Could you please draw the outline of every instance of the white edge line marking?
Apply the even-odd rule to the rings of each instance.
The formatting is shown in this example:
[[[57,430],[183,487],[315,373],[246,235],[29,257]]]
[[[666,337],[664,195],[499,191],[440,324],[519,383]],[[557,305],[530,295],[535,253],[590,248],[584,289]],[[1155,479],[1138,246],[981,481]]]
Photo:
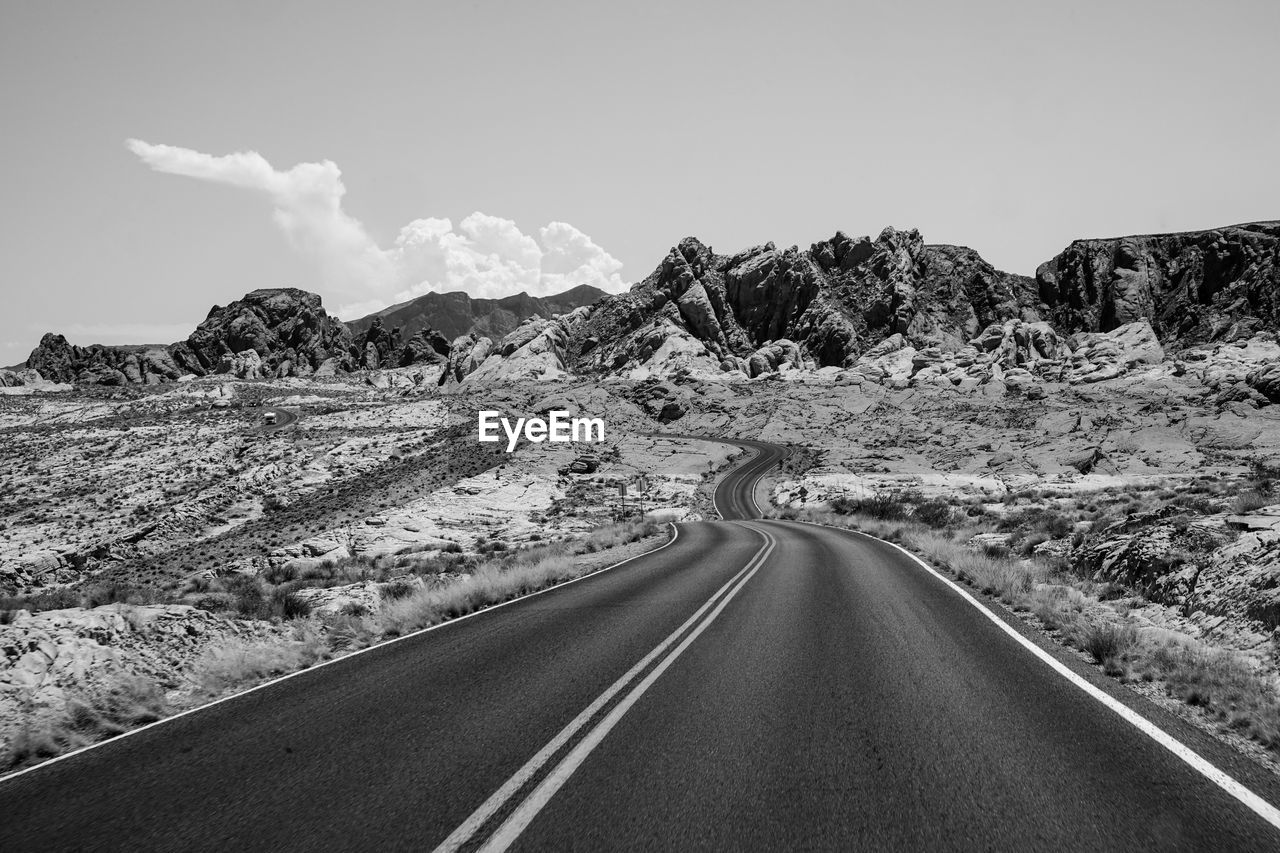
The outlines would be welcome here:
[[[1280,810],[1207,760],[1145,717],[1087,681],[1016,630],[956,583],[940,573],[921,558],[895,543],[859,531],[811,522],[801,522],[839,531],[844,530],[893,547],[910,558],[953,590],[1016,641],[1066,679],[1183,761],[1203,776],[1240,802],[1276,829],[1280,829]]]
[[[764,555],[738,583],[734,588],[721,598],[717,606],[643,679],[563,758],[480,848],[481,853],[499,853],[508,849],[530,823],[627,712],[674,662],[718,616],[735,596],[752,578],[774,547],[776,540],[767,532],[751,527],[765,537]]]
[[[667,522],[673,531],[670,540],[657,548],[633,556],[581,576],[567,580],[531,593],[479,609],[470,613],[342,655],[262,683],[241,691],[122,733],[111,738],[93,743],[34,765],[0,777],[0,786],[19,777],[101,747],[119,742],[126,738],[236,699],[294,678],[355,657],[365,653],[387,648],[395,644],[496,610],[559,589],[619,567],[635,560],[658,553],[676,542],[680,533],[674,522]]]
[[[599,712],[615,695],[625,689],[631,681],[688,629],[736,582],[749,571],[753,571],[767,556],[772,536],[758,530],[766,541],[752,556],[745,566],[735,574],[701,605],[694,614],[646,655],[591,703],[518,770],[442,842],[435,849],[435,853],[451,853],[470,841],[477,831],[523,787],[553,755]]]

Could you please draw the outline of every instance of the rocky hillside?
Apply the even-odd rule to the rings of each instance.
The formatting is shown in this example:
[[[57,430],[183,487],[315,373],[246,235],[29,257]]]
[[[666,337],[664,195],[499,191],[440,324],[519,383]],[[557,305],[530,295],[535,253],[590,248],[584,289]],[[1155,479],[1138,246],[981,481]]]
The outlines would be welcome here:
[[[1165,344],[1189,345],[1213,341],[1245,339],[1260,331],[1276,330],[1280,321],[1280,222],[1263,222],[1195,232],[1074,241],[1063,253],[1038,267],[1036,278],[1039,301],[1045,305],[1045,318],[1066,331],[1107,331],[1145,317]]]
[[[524,292],[498,299],[471,298],[466,292],[429,293],[410,301],[393,306],[348,323],[354,335],[363,334],[379,321],[385,328],[399,328],[403,336],[409,338],[425,330],[434,330],[450,341],[467,334],[499,339],[513,331],[530,317],[549,318],[595,302],[607,294],[603,291],[588,285],[581,285],[567,291],[544,297],[533,297]]]
[[[27,367],[48,381],[103,385],[156,384],[173,381],[184,375],[226,374],[247,379],[294,376],[326,375],[359,369],[375,369],[441,361],[449,353],[447,340],[427,327],[407,336],[376,321],[354,336],[346,324],[326,312],[318,295],[297,288],[258,289],[224,307],[216,305],[187,340],[167,346],[73,346],[61,334],[47,333],[28,358]],[[3,380],[8,384],[20,384],[24,376],[9,371]]]
[[[673,248],[654,272],[630,290],[550,321],[531,321],[498,342],[475,334],[460,342],[445,380],[511,379],[550,378],[568,373],[620,375],[635,379],[692,376],[756,377],[789,369],[852,370],[875,381],[893,384],[932,382],[969,386],[1007,378],[1018,384],[1034,376],[1077,382],[1103,381],[1138,365],[1160,364],[1166,351],[1247,339],[1275,328],[1280,315],[1280,225],[1265,223],[1195,233],[1080,241],[1040,268],[1035,279],[998,271],[969,248],[926,244],[917,231],[886,229],[875,239],[838,234],[805,250],[765,245],[721,256],[693,237]],[[1264,396],[1280,385],[1280,373],[1257,374],[1249,384]]]
[[[1280,223],[1260,223],[1189,233],[1078,241],[1039,268],[1034,279],[997,270],[969,248],[926,244],[918,232],[886,228],[876,239],[837,234],[804,250],[767,244],[724,256],[693,237],[680,241],[649,276],[621,295],[608,295],[586,285],[543,300],[522,294],[498,300],[472,299],[464,293],[431,294],[348,324],[326,314],[317,295],[294,289],[258,290],[224,308],[216,307],[188,340],[168,347],[73,347],[58,335],[47,335],[27,363],[48,381],[114,384],[165,382],[186,374],[230,373],[243,379],[440,364],[440,382],[521,381],[607,374],[641,380],[682,375],[749,379],[790,369],[853,370],[874,381],[896,384],[931,381],[965,387],[1008,378],[1018,385],[1031,375],[1075,382],[1098,382],[1197,346],[1244,341],[1275,330],[1280,319]],[[1266,400],[1280,396],[1280,369],[1254,363],[1249,388]]]
[[[961,345],[990,324],[1022,317],[1035,302],[1033,280],[998,271],[969,248],[926,245],[918,232],[889,229],[876,238],[852,239],[841,233],[808,249],[779,249],[771,243],[731,255],[719,255],[695,238],[686,238],[668,254],[656,270],[627,294],[602,300],[571,339],[570,357],[576,367],[589,372],[615,370],[649,361],[655,354],[679,352],[696,361],[709,360],[723,370],[755,375],[776,368],[780,360],[823,366],[849,367],[862,352],[896,333],[923,345]]]

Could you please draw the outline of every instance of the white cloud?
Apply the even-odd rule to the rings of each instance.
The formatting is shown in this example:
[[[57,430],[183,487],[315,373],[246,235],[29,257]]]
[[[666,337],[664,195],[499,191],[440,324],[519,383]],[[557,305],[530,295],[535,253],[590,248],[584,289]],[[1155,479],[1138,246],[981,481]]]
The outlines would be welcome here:
[[[497,297],[525,291],[533,295],[549,295],[583,283],[615,291],[622,289],[621,263],[568,223],[554,222],[540,229],[537,239],[520,231],[513,221],[476,212],[462,220],[456,229],[448,218],[417,219],[402,228],[391,249],[380,248],[360,222],[343,211],[341,201],[345,191],[339,168],[332,161],[299,164],[282,173],[255,151],[215,156],[183,148],[130,139],[125,145],[155,170],[255,190],[268,196],[274,206],[273,219],[286,235],[292,247],[316,266],[320,278],[316,289],[340,307],[336,312],[347,320],[430,291],[465,290],[476,297]]]

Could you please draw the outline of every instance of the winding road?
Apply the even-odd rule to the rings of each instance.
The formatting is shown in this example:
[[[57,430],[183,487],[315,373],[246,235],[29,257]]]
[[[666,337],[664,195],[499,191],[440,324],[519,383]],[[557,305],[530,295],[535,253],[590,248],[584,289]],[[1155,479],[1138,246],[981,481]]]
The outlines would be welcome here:
[[[759,518],[757,485],[786,450],[763,442],[740,442],[754,455],[722,479],[714,500],[722,521],[681,524],[667,546],[595,575],[342,659],[0,782],[0,850],[475,850],[751,849],[1256,850],[1280,848],[1280,785],[1256,765],[978,602],[892,545],[844,530]]]

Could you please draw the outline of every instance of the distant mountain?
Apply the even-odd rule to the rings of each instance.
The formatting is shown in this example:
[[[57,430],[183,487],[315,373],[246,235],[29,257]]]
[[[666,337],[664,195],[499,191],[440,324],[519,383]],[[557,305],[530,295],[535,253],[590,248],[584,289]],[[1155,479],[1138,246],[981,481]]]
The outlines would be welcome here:
[[[295,288],[257,289],[224,307],[215,305],[188,339],[171,345],[74,346],[60,334],[46,333],[25,364],[49,381],[119,386],[171,382],[183,375],[229,374],[242,378],[301,376],[444,362],[453,339],[469,333],[500,340],[528,318],[553,316],[592,303],[606,294],[585,284],[553,296],[538,298],[522,293],[500,299],[472,299],[465,293],[430,294],[348,324],[327,313],[318,295]]]
[[[464,292],[432,293],[395,305],[348,323],[353,335],[358,336],[368,331],[376,319],[380,319],[383,327],[390,329],[400,328],[401,337],[408,339],[425,330],[433,329],[450,341],[467,334],[499,340],[516,329],[527,319],[533,317],[548,318],[554,315],[566,314],[579,307],[592,304],[608,294],[590,285],[580,285],[564,292],[544,297],[534,297],[523,292],[499,299],[473,298]]]
[[[676,376],[685,373],[754,377],[791,367],[850,367],[894,352],[917,353],[921,364],[949,353],[968,363],[979,350],[1009,352],[1008,367],[1032,359],[1060,365],[1096,337],[1144,321],[1147,349],[1239,340],[1280,327],[1280,222],[1260,222],[1185,233],[1079,240],[1039,267],[1034,278],[998,271],[970,248],[926,243],[917,231],[886,228],[877,238],[840,234],[804,249],[766,244],[723,255],[691,236],[672,248],[652,274],[623,293],[609,294],[586,284],[546,298],[523,293],[499,299],[476,299],[463,292],[429,294],[346,324],[326,313],[317,295],[294,289],[258,290],[224,308],[216,306],[187,340],[167,347],[75,347],[59,335],[47,334],[26,362],[47,380],[115,385],[172,381],[184,374],[228,373],[246,378],[311,375],[432,363],[442,365],[444,382],[536,379],[572,375]]]
[[[990,351],[1009,354],[1008,367],[1039,360],[1054,366],[1088,349],[1093,338],[1137,324],[1146,326],[1125,332],[1153,354],[1162,344],[1174,349],[1221,341],[1239,341],[1280,326],[1280,222],[1262,222],[1194,232],[1077,241],[1038,269],[1035,278],[998,271],[970,248],[926,243],[917,231],[886,228],[877,238],[837,235],[804,249],[767,244],[721,255],[693,236],[682,240],[649,276],[623,293],[610,295],[573,314],[526,324],[503,340],[456,341],[445,374],[448,381],[520,380],[571,375],[621,375],[639,378],[689,374],[757,377],[784,367],[849,367],[900,351],[925,364],[951,354],[964,363]]]

